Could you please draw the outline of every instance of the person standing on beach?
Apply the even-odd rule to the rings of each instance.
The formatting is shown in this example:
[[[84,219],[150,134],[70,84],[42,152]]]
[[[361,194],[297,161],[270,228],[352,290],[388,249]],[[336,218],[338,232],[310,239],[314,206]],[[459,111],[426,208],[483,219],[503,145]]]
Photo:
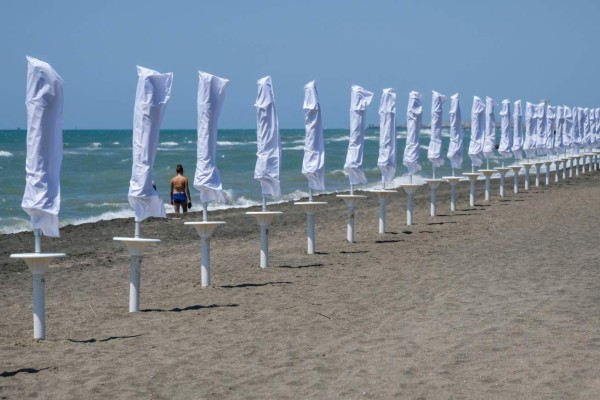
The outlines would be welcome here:
[[[173,205],[175,210],[175,214],[180,214],[180,205],[182,208],[185,214],[192,205],[191,201],[191,197],[189,189],[188,179],[183,175],[184,171],[182,165],[178,164],[176,168],[176,175],[171,179],[170,194],[171,201],[171,205]]]

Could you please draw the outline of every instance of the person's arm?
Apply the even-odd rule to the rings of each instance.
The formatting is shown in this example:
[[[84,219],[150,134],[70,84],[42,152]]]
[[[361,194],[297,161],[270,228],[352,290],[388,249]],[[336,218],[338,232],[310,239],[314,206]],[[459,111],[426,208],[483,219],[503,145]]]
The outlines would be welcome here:
[[[186,196],[187,194],[188,203],[191,204],[191,195],[189,189],[189,182],[187,178],[185,180]]]
[[[173,205],[173,189],[174,185],[173,184],[173,180],[171,180],[170,189],[170,204]]]

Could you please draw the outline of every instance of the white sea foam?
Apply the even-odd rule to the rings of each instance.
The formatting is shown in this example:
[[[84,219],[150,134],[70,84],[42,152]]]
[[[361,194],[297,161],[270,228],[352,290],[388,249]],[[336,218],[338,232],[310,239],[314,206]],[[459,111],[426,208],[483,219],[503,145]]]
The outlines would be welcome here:
[[[111,144],[116,145],[120,145],[120,142],[114,142]]]
[[[217,145],[220,146],[236,146],[254,144],[255,146],[256,142],[247,142],[229,141],[217,141]]]
[[[429,148],[429,146],[427,145],[419,145],[420,149],[424,150],[428,150]]]
[[[91,147],[96,147],[96,148],[101,146],[102,144],[99,142],[95,142],[91,144]]]
[[[0,157],[10,157],[14,156],[13,154],[7,151],[4,151],[0,150]]]
[[[161,142],[160,145],[165,146],[178,146],[179,144],[179,143],[171,141],[172,142]]]
[[[284,147],[281,149],[286,150],[296,150],[296,151],[300,150],[304,150],[304,145],[297,145],[299,146],[289,147]]]

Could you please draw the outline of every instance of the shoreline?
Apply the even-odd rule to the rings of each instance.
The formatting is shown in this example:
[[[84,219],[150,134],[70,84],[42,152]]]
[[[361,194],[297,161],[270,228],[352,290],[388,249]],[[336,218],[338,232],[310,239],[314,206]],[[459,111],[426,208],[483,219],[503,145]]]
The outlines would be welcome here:
[[[259,207],[209,212],[209,219],[226,221],[211,238],[212,285],[202,290],[199,283],[200,240],[193,229],[182,223],[202,219],[201,210],[176,218],[144,220],[141,237],[162,239],[142,260],[141,313],[127,313],[129,256],[124,246],[111,237],[133,235],[133,217],[61,228],[61,239],[43,238],[42,250],[68,253],[46,276],[47,341],[32,341],[31,310],[31,275],[21,261],[7,258],[9,253],[32,251],[32,233],[3,235],[0,262],[0,345],[2,349],[0,392],[8,398],[35,396],[58,398],[120,397],[135,398],[417,398],[594,398],[600,393],[600,334],[598,250],[587,238],[598,229],[594,216],[600,211],[600,174],[596,171],[513,194],[510,179],[505,185],[506,197],[498,198],[498,180],[492,181],[492,200],[484,202],[484,181],[477,181],[476,206],[468,207],[468,185],[459,186],[457,212],[449,212],[449,184],[438,188],[438,217],[429,217],[429,188],[420,188],[414,195],[414,225],[406,226],[406,195],[400,189],[387,205],[387,233],[377,235],[379,204],[374,193],[355,191],[369,196],[357,204],[355,219],[356,243],[346,242],[346,205],[334,194],[315,196],[314,201],[328,201],[327,208],[316,213],[316,255],[306,255],[306,215],[292,202],[268,205],[269,211],[284,211],[269,227],[270,262],[267,270],[259,267],[259,229],[255,219],[244,214]]]

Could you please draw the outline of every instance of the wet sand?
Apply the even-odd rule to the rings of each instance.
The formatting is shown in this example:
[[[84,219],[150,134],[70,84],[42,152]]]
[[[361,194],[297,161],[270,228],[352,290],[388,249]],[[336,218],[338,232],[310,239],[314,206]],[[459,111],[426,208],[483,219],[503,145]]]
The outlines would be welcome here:
[[[128,313],[129,257],[124,245],[111,239],[115,236],[133,236],[134,224],[129,218],[62,228],[60,239],[43,238],[43,251],[68,254],[46,276],[46,341],[33,341],[31,275],[22,261],[8,258],[11,253],[29,252],[34,248],[31,232],[0,236],[0,399],[44,398],[211,399],[317,399],[410,398],[433,399],[595,399],[600,397],[600,279],[598,233],[600,209],[600,173],[594,172],[523,192],[512,194],[512,177],[506,180],[506,198],[498,197],[497,180],[493,184],[491,201],[483,201],[483,182],[479,180],[475,207],[468,207],[468,183],[459,183],[457,212],[449,211],[449,184],[438,190],[438,217],[429,217],[429,191],[425,186],[416,192],[414,225],[406,226],[406,196],[401,190],[388,204],[387,234],[377,234],[379,209],[377,198],[368,192],[356,209],[356,243],[346,242],[346,206],[335,194],[315,197],[330,204],[317,215],[317,255],[306,255],[306,218],[301,208],[290,203],[269,205],[269,210],[284,211],[270,226],[270,268],[259,268],[259,227],[242,209],[213,212],[209,218],[228,222],[216,230],[211,241],[212,286],[200,288],[200,241],[194,230],[182,223],[201,219],[201,213],[143,221],[142,236],[162,240],[142,260],[141,313]]]

